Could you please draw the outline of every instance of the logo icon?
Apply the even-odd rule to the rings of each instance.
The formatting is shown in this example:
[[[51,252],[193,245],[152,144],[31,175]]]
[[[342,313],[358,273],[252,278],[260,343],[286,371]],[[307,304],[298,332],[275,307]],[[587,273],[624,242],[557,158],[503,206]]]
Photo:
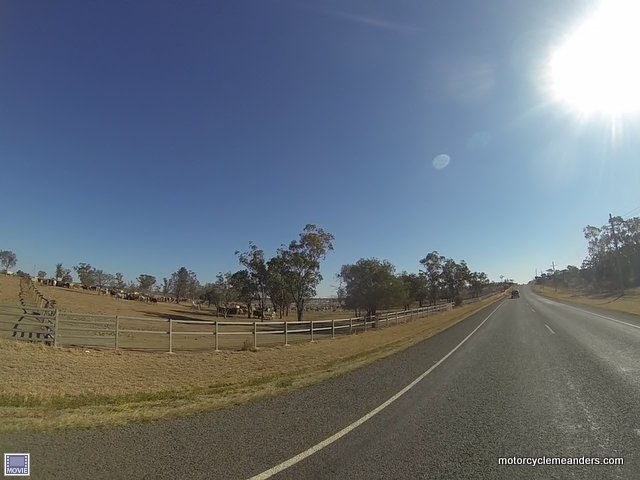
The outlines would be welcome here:
[[[30,476],[30,453],[4,453],[4,476]]]

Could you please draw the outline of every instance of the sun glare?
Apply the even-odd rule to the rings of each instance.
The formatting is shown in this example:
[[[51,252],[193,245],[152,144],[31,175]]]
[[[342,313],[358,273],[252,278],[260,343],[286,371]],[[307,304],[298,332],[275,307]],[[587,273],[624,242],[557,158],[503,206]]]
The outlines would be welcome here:
[[[552,56],[550,63],[550,71],[553,93],[556,99],[585,114],[599,113],[616,115],[640,112],[640,0],[604,0],[592,15],[586,19],[568,36]]]

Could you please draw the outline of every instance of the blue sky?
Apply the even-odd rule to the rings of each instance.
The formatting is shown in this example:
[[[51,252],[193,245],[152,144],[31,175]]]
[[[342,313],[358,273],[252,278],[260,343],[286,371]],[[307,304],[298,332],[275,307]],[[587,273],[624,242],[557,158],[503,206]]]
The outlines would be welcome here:
[[[234,253],[253,241],[270,256],[280,244],[293,240],[308,222],[335,234],[335,250],[325,260],[320,295],[330,295],[340,266],[366,256],[388,259],[400,270],[417,271],[419,259],[435,249],[497,279],[501,274],[525,282],[539,269],[581,263],[586,251],[582,227],[605,224],[609,212],[622,215],[640,206],[639,118],[625,117],[613,136],[609,117],[582,118],[551,99],[546,68],[552,51],[575,22],[595,5],[593,1],[309,1],[191,1],[29,2],[10,0],[0,5],[0,156],[2,170],[0,248],[13,250],[19,258],[18,269],[52,271],[58,261],[70,267],[82,261],[133,280],[140,272],[165,277],[183,265],[195,271],[202,282],[213,280],[217,272],[239,269]],[[446,168],[434,169],[433,159],[443,153],[451,159]]]

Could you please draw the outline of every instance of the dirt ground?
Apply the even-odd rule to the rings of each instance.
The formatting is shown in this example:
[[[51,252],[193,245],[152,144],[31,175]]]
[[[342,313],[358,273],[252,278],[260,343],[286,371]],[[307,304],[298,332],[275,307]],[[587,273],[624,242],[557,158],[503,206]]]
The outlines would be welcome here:
[[[0,426],[0,431],[122,424],[134,420],[144,420],[208,410],[278,393],[319,381],[350,370],[403,349],[445,329],[491,303],[504,298],[504,294],[499,294],[486,300],[437,314],[409,323],[319,342],[269,348],[255,352],[237,351],[169,354],[165,353],[123,352],[76,349],[52,348],[40,344],[0,341],[0,406],[4,419]]]
[[[47,298],[55,301],[59,310],[67,312],[156,318],[161,317],[188,320],[206,320],[219,319],[215,313],[215,308],[203,305],[201,310],[197,310],[189,304],[184,302],[179,304],[162,302],[150,303],[133,300],[118,299],[109,295],[99,295],[97,292],[71,288],[64,288],[53,286],[36,285],[39,291]],[[311,320],[335,317],[337,312],[327,311],[306,311],[305,319]],[[229,320],[247,320],[246,315],[228,316]],[[290,312],[286,320],[296,320],[295,312]]]
[[[0,274],[0,304],[8,304],[12,305],[20,303],[19,302],[20,280],[19,277],[11,275],[4,275]]]

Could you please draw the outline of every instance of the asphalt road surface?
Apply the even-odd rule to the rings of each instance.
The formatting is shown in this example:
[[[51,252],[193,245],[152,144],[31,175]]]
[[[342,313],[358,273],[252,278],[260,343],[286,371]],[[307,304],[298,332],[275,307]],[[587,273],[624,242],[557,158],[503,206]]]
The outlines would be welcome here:
[[[332,478],[359,479],[392,478],[515,478],[640,479],[640,317],[544,299],[522,286],[522,298],[496,303],[444,332],[405,351],[345,375],[293,393],[216,412],[191,417],[105,429],[4,435],[0,440],[4,452],[30,452],[33,478],[91,478],[244,479],[263,474],[261,478],[293,479]],[[601,462],[601,465],[499,465],[499,457],[526,462],[525,457],[546,457],[551,461]],[[603,465],[609,458],[623,458],[624,465]]]

